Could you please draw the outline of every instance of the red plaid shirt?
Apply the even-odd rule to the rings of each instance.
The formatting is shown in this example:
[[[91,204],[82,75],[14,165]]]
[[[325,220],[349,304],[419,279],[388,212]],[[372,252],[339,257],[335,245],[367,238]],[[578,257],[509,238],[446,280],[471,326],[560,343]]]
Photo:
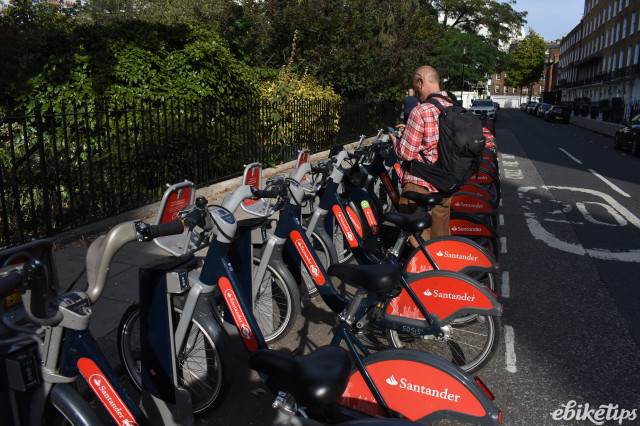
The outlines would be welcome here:
[[[425,162],[419,152],[422,152],[429,164],[432,164],[438,159],[437,146],[439,138],[438,125],[438,119],[440,112],[435,106],[425,102],[418,105],[411,112],[409,117],[401,139],[397,140],[394,147],[397,158],[403,162],[402,168],[404,173],[402,183],[413,183],[425,187],[431,192],[439,192],[434,187],[424,180],[410,174],[409,167],[409,162],[416,159],[421,162]],[[452,105],[451,103],[439,98],[434,99],[446,107]],[[434,92],[448,97],[448,93],[440,91],[442,92]]]

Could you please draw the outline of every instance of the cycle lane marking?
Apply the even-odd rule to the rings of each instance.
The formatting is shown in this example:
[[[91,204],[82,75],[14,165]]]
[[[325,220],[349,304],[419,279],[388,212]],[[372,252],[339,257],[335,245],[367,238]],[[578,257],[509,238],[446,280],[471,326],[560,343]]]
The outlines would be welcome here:
[[[624,196],[631,199],[631,196],[616,185],[592,169],[587,170],[592,173],[615,191]],[[557,148],[562,152],[574,161],[579,164],[584,164],[580,160],[571,154],[563,148]]]
[[[542,225],[542,221],[557,222],[563,222],[574,225],[581,225],[583,222],[571,222],[563,220],[544,218],[540,220],[532,208],[524,203],[541,204],[540,198],[536,198],[526,201],[528,194],[539,188],[533,187],[518,187],[518,193],[523,202],[524,216],[532,236],[553,248],[578,255],[587,255],[604,260],[615,260],[629,262],[640,262],[640,250],[633,249],[625,252],[617,252],[601,248],[586,248],[582,245],[565,241],[546,230]],[[597,221],[590,215],[584,215],[586,204],[602,206],[608,204],[604,211],[614,212],[613,217],[617,224],[606,224],[610,226],[625,226],[628,222],[640,229],[640,219],[607,194],[586,188],[580,188],[546,185],[542,185],[540,189],[551,190],[549,189],[564,190],[585,193],[602,198],[606,203],[592,202],[582,202],[578,209],[586,220],[595,223],[602,221]],[[549,213],[566,213],[571,206],[566,203],[562,210],[557,210]],[[563,202],[553,199],[552,202],[561,203]]]
[[[515,335],[514,330],[512,326],[505,325],[504,328],[505,352],[506,366],[506,370],[511,373],[516,373],[517,371],[516,361],[515,346]]]

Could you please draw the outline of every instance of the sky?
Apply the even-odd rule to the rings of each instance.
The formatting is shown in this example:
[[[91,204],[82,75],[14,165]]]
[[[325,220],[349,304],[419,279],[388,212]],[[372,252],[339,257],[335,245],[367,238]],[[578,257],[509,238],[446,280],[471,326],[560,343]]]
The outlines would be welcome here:
[[[525,11],[529,12],[526,18],[525,33],[528,34],[530,28],[543,37],[545,41],[552,41],[558,39],[567,34],[579,23],[583,15],[585,0],[516,0],[516,4],[511,5],[513,9],[520,12]]]

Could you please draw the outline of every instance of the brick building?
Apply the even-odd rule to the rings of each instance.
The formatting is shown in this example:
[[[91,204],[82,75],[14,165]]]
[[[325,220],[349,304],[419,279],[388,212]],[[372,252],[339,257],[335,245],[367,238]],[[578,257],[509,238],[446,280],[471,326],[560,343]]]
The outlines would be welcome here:
[[[504,71],[498,74],[493,74],[488,82],[488,92],[494,101],[499,103],[501,107],[512,108],[516,108],[522,103],[531,100],[542,100],[552,102],[559,101],[560,97],[556,85],[558,70],[560,44],[560,40],[556,40],[551,42],[547,42],[545,54],[546,56],[545,66],[540,80],[531,86],[527,87],[518,87],[506,86],[505,81],[507,75]],[[511,45],[510,49],[517,47],[519,40],[515,40]]]
[[[562,92],[562,102],[582,101],[586,104],[609,104],[627,105],[640,100],[640,73],[639,63],[640,47],[640,0],[586,0],[583,18],[569,34],[563,38],[560,48],[558,87]]]

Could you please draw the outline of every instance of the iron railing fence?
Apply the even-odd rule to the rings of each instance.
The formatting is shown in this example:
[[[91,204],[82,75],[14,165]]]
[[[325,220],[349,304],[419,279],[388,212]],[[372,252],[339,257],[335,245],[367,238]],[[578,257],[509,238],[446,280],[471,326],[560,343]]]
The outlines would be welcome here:
[[[579,116],[586,117],[616,124],[621,124],[627,122],[640,113],[640,100],[635,100],[624,104],[621,98],[616,98],[597,101],[593,102],[588,99],[584,98],[562,103],[570,107],[574,115]]]
[[[167,183],[175,183],[188,179],[202,187],[241,174],[245,164],[257,161],[267,166],[295,159],[298,150],[308,148],[314,153],[336,144],[354,141],[362,134],[370,136],[382,125],[395,123],[400,111],[399,103],[365,104],[348,104],[319,101],[303,101],[280,105],[258,102],[248,105],[230,103],[222,104],[206,100],[194,102],[168,100],[164,101],[141,101],[128,105],[87,102],[73,105],[39,104],[32,106],[0,106],[0,160],[2,164],[0,175],[0,248],[12,245],[121,213],[159,199]]]

